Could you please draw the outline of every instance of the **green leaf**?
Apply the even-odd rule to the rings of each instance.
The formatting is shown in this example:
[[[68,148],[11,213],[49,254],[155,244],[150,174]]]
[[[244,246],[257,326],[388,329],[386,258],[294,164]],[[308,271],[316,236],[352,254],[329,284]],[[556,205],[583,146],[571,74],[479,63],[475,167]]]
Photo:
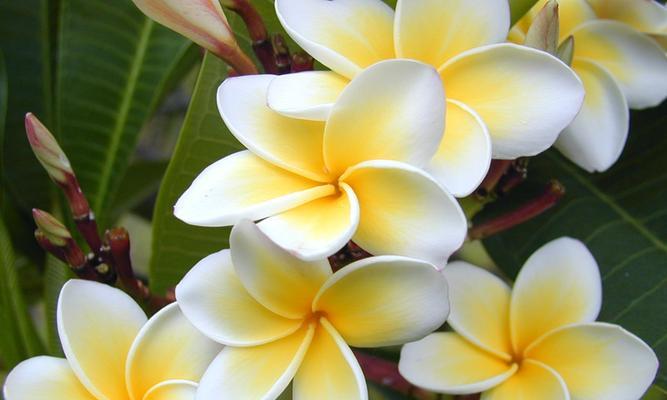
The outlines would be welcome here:
[[[537,0],[510,0],[511,18],[511,27],[522,18],[537,2]]]
[[[202,228],[188,225],[173,217],[173,205],[201,171],[213,162],[243,148],[225,127],[216,107],[216,90],[227,74],[227,65],[208,52],[204,59],[174,154],[168,168],[159,193],[153,217],[153,253],[150,264],[150,280],[152,289],[160,293],[175,285],[194,264],[207,255],[227,247],[229,229]]]
[[[111,210],[111,222],[115,221],[121,215],[139,205],[149,197],[157,192],[168,165],[168,161],[150,161],[142,160],[130,164],[126,175],[120,185]]]
[[[57,305],[60,292],[62,287],[69,279],[74,277],[68,265],[62,262],[51,255],[47,255],[44,276],[44,302],[46,322],[47,340],[48,353],[53,356],[59,357],[63,356],[63,353],[57,330]]]
[[[606,173],[590,175],[574,165],[552,150],[530,162],[530,182],[544,182],[552,177],[561,180],[567,191],[566,199],[553,210],[529,222],[485,241],[488,250],[499,267],[513,278],[531,253],[549,241],[562,236],[575,237],[585,242],[601,266],[604,294],[600,320],[619,324],[639,336],[655,349],[662,365],[657,382],[664,387],[667,383],[667,251],[667,172],[664,155],[667,151],[667,139],[664,128],[667,124],[667,102],[658,108],[633,113],[632,127],[628,143],[620,161]],[[493,211],[491,206],[480,218]]]
[[[130,0],[61,0],[59,69],[57,91],[58,134],[93,208],[104,227],[111,206],[135,148],[140,130],[160,100],[164,90],[171,82],[173,71],[182,72],[181,60],[189,54],[191,43],[186,39],[146,18]]]
[[[0,180],[3,175],[4,167],[4,155],[2,150],[4,145],[5,129],[5,124],[7,111],[8,93],[7,73],[3,54],[0,50]]]

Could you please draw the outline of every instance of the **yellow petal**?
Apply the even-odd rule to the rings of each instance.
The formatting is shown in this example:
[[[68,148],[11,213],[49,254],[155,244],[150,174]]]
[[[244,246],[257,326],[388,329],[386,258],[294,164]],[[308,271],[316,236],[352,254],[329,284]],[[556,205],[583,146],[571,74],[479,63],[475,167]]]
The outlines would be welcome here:
[[[149,390],[143,400],[194,400],[195,398],[197,388],[197,384],[193,382],[184,380],[170,380],[158,384]]]
[[[120,290],[106,285],[90,281],[70,280],[62,288],[58,302],[57,319],[58,331],[64,353],[74,372],[85,387],[98,398],[107,398],[117,400],[129,399],[126,387],[125,368],[128,353],[132,344],[141,328],[146,322],[146,317],[141,308],[126,294]]]
[[[563,378],[573,399],[603,399],[607,400],[639,399],[652,383],[658,369],[658,359],[649,346],[634,335],[615,325],[599,323],[590,323],[570,326],[555,330],[532,345],[524,352],[527,358],[538,360],[552,368]]]
[[[496,276],[485,270],[461,261],[457,261],[446,265],[442,272],[447,280],[450,290],[449,298],[451,303],[451,312],[448,318],[448,324],[459,334],[481,348],[503,359],[511,360],[512,349],[509,330],[509,312],[511,291],[508,285]]]
[[[314,399],[323,400],[366,400],[368,396],[366,384],[363,373],[352,351],[335,329],[325,318],[321,318],[310,347],[294,379],[293,390],[293,400],[310,400]]]
[[[449,59],[464,51],[477,47],[504,41],[509,29],[510,13],[508,2],[504,0],[485,1],[482,6],[468,0],[398,0],[396,8],[395,35],[396,41],[396,52],[398,57],[417,59],[438,68]]]
[[[323,64],[341,75],[352,78],[363,69],[383,59],[394,58],[393,41],[393,10],[382,1],[376,0],[305,1],[301,0],[276,0],[275,5],[278,18],[290,36],[305,50]]]
[[[508,43],[488,46],[466,52],[450,60],[441,71],[448,98],[462,102],[479,114],[489,130],[493,143],[494,158],[512,159],[522,156],[534,155],[547,149],[552,145],[561,131],[569,124],[579,111],[584,97],[584,91],[580,80],[563,62],[541,51]]]
[[[445,121],[445,101],[441,81],[435,69],[419,62],[408,60],[387,60],[374,65],[363,72],[347,86],[335,104],[326,125],[324,140],[324,152],[325,162],[331,173],[337,176],[343,173],[347,168],[368,160],[393,160],[406,162],[421,167],[430,160],[442,138]]]
[[[267,101],[270,108],[284,115],[295,118],[318,121],[325,121],[328,117],[331,109],[342,91],[349,82],[348,79],[336,73],[328,71],[308,71],[306,72],[287,74],[276,77],[271,83],[268,90]]]
[[[288,319],[275,314],[256,301],[245,288],[234,270],[229,250],[224,250],[205,258],[192,268],[176,288],[176,298],[183,313],[194,326],[207,336],[220,343],[235,346],[252,346],[273,341],[289,335],[301,328],[302,320]]]
[[[667,10],[665,6],[654,0],[588,0],[599,17],[605,19],[610,19],[619,21],[629,25],[642,32],[651,33],[660,33],[667,25]]]
[[[333,193],[336,189],[331,185],[325,185],[305,178],[274,166],[248,151],[242,151],[223,158],[206,168],[179,199],[174,208],[174,215],[186,223],[202,226],[223,226],[232,225],[243,219],[259,220]]]
[[[355,195],[351,188],[345,183],[340,183],[338,194],[319,199],[262,221],[259,225],[263,232],[279,245],[291,253],[304,260],[321,260],[333,254],[344,246],[351,238],[357,229],[359,221],[359,206]]]
[[[353,240],[363,248],[374,255],[393,254],[426,260],[436,265],[444,265],[447,259],[463,242],[467,229],[467,222],[456,200],[450,195],[429,175],[420,169],[402,163],[390,161],[373,161],[360,164],[348,170],[341,180],[350,185],[357,196],[360,206],[360,223]]]
[[[217,93],[217,102],[220,113],[227,126],[237,139],[256,155],[279,167],[313,180],[325,182],[329,179],[325,170],[322,153],[322,145],[324,126],[322,122],[307,121],[288,118],[272,110],[267,104],[268,89],[276,76],[270,75],[252,75],[227,79],[220,86]]]
[[[540,248],[528,259],[517,277],[513,290],[510,309],[510,325],[512,340],[516,354],[520,354],[535,340],[554,329],[568,324],[594,321],[599,313],[602,297],[600,273],[596,261],[583,243],[569,238],[560,238],[549,243]]]
[[[303,262],[273,242],[264,234],[260,230],[258,226],[249,221],[242,221],[233,228],[230,238],[231,255],[236,273],[244,287],[253,298],[273,312],[284,317],[298,319],[310,313],[312,301],[322,285],[331,274],[331,268],[327,260],[323,259],[313,262]]]
[[[543,400],[569,400],[570,398],[566,385],[562,378],[551,368],[541,363],[531,360],[524,360],[519,369],[512,377],[498,386],[484,393],[481,398],[483,400],[532,400],[536,399]]]
[[[517,371],[517,365],[508,363],[474,346],[457,334],[452,332],[439,332],[430,335],[419,341],[407,344],[402,348],[399,366],[399,370],[404,377],[413,384],[431,391],[450,394],[469,394],[482,392],[498,385],[510,378]]]
[[[663,79],[667,74],[667,58],[664,51],[654,40],[630,27],[615,21],[606,21],[596,20],[582,25],[573,33],[575,42],[575,58],[583,58],[596,63],[607,69],[616,80],[624,93],[631,108],[645,108],[657,105],[667,97],[667,79]]]
[[[201,399],[217,399],[223,396],[227,399],[275,399],[284,391],[296,373],[309,347],[313,337],[316,323],[311,323],[293,334],[280,340],[259,346],[242,348],[236,347],[225,347],[206,372],[203,377],[198,388],[197,397]]]
[[[221,350],[223,346],[205,337],[182,314],[177,304],[173,304],[166,307],[152,317],[139,333],[128,355],[126,371],[126,379],[132,400],[143,400],[145,395],[149,398],[148,392],[152,390],[155,399],[160,399],[157,393],[178,392],[192,390],[192,388],[182,388],[180,384],[173,388],[151,389],[162,382],[172,380],[183,380],[198,382],[208,366]]]
[[[492,149],[490,136],[487,127],[476,112],[462,103],[452,100],[447,100],[447,106],[445,134],[436,153],[426,168],[450,193],[457,197],[463,197],[473,192],[479,185],[487,174],[491,160]]]
[[[41,400],[45,399],[54,400],[92,400],[96,399],[80,382],[65,359],[43,356],[39,356],[23,361],[12,370],[6,378],[3,387],[4,400]]]
[[[313,304],[313,311],[323,313],[348,344],[358,347],[374,347],[394,345],[420,339],[440,326],[444,323],[449,311],[446,280],[433,265],[417,260],[394,256],[370,257],[369,258],[355,262],[338,271],[324,284]]]

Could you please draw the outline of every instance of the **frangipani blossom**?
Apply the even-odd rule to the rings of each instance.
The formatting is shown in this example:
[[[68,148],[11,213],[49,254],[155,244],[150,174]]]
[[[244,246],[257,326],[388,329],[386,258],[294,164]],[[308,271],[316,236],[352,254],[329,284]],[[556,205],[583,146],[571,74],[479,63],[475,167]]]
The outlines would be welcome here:
[[[31,358],[16,366],[7,377],[4,387],[4,400],[194,400],[197,383],[207,367],[220,350],[221,346],[202,335],[182,315],[177,304],[167,306],[148,321],[142,309],[124,292],[96,282],[70,279],[62,288],[58,302],[57,321],[59,335],[66,359],[43,356]]]
[[[351,400],[368,398],[364,376],[349,346],[370,347],[394,345],[421,338],[443,324],[448,314],[447,285],[445,279],[433,265],[417,260],[394,256],[373,257],[352,263],[333,274],[327,261],[304,262],[285,251],[271,241],[251,221],[243,221],[233,228],[230,241],[231,248],[206,257],[193,268],[176,288],[176,297],[186,317],[208,337],[226,345],[202,377],[197,395],[197,400],[244,399],[276,399],[293,379],[293,399]]]
[[[399,368],[404,377],[414,384],[434,391],[455,394],[482,393],[482,399],[505,400],[528,399],[590,399],[623,400],[639,399],[654,379],[658,366],[657,357],[648,345],[619,326],[595,321],[600,310],[602,290],[598,266],[589,251],[580,241],[562,237],[547,244],[533,254],[520,272],[512,290],[500,279],[487,271],[463,262],[453,262],[442,271],[450,284],[451,313],[448,322],[455,332],[435,333],[418,342],[407,344],[402,350]]]
[[[389,60],[369,68],[344,89],[335,103],[326,122],[306,121],[283,116],[266,107],[267,90],[276,77],[270,75],[248,76],[227,79],[218,90],[218,105],[223,119],[235,137],[249,149],[224,158],[205,169],[176,203],[174,214],[187,223],[204,226],[231,226],[242,219],[262,220],[258,226],[277,244],[306,260],[316,260],[333,254],[351,239],[373,255],[394,254],[423,259],[440,266],[462,244],[467,230],[466,218],[456,200],[432,177],[422,169],[432,158],[442,137],[445,110],[443,90],[435,69],[419,62],[403,60]]]
[[[400,58],[419,60],[436,68],[447,93],[447,113],[446,132],[428,169],[455,196],[465,196],[474,190],[486,174],[491,158],[511,159],[540,153],[552,145],[560,132],[576,115],[584,98],[581,83],[568,67],[554,57],[532,49],[504,43],[509,29],[509,5],[507,0],[399,0],[395,12],[381,0],[275,0],[275,6],[279,19],[291,37],[332,72],[307,72],[277,77],[269,89],[268,100],[270,108],[289,116],[313,120],[325,120],[337,97],[348,82],[370,66],[381,60]]]
[[[586,90],[586,97],[582,109],[571,125],[564,130],[555,145],[567,157],[581,167],[590,172],[607,170],[618,160],[625,145],[629,128],[629,108],[641,109],[658,105],[667,97],[667,56],[657,42],[641,32],[658,33],[667,25],[667,12],[664,6],[650,0],[559,0],[560,18],[560,41],[573,35],[574,41],[573,68],[583,82]],[[514,28],[510,40],[521,41],[522,36],[547,0],[542,0]]]

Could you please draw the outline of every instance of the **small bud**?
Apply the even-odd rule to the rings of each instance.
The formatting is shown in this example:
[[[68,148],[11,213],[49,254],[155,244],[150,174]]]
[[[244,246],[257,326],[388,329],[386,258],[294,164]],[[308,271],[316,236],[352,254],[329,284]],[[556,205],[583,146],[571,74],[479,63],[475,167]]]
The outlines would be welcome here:
[[[68,240],[72,240],[72,236],[65,226],[52,215],[44,211],[37,209],[33,209],[32,213],[35,222],[39,230],[53,245],[61,247],[67,245]]]
[[[571,34],[558,48],[557,53],[557,57],[562,61],[569,66],[571,66],[573,61],[574,49],[575,43],[574,38]]]
[[[73,175],[72,167],[67,157],[51,133],[32,113],[28,113],[25,118],[25,127],[28,139],[34,153],[49,175],[55,182],[62,184],[66,183],[67,179],[67,175]]]
[[[549,0],[540,12],[536,16],[526,35],[525,45],[531,47],[556,55],[559,38],[559,13],[557,0]]]

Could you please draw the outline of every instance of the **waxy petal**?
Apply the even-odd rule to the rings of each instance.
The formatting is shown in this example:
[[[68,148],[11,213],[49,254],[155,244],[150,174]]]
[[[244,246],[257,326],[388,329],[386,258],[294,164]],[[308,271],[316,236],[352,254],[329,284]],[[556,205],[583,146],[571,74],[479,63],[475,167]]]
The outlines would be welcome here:
[[[134,340],[147,319],[141,308],[126,294],[120,290],[97,282],[78,280],[70,280],[63,286],[58,300],[57,317],[58,332],[65,355],[76,375],[89,392],[99,398],[107,398],[116,400],[129,399],[126,387],[125,368],[128,353]]]
[[[602,297],[601,279],[597,263],[585,245],[579,241],[569,238],[560,238],[545,245],[532,254],[521,270],[515,282],[510,307],[510,325],[512,340],[516,354],[521,354],[531,343],[552,330],[569,324],[595,321],[600,310]]]
[[[345,87],[349,83],[348,79],[334,72],[324,71],[309,71],[299,73],[287,74],[276,77],[269,86],[267,100],[268,106],[275,111],[287,116],[295,118],[318,121],[325,121],[329,116],[331,109]]]
[[[582,25],[573,33],[575,42],[575,58],[580,58],[595,62],[607,69],[616,80],[624,93],[631,108],[645,108],[657,105],[667,98],[667,57],[663,49],[653,40],[630,27],[619,22],[596,20]]]
[[[230,238],[231,255],[235,271],[243,286],[251,296],[266,308],[283,317],[295,319],[302,318],[311,312],[312,301],[321,287],[331,274],[331,267],[326,259],[310,262],[301,261],[269,239],[254,223],[246,220],[239,223],[233,228]]]
[[[150,399],[172,398],[177,399],[182,398],[187,393],[193,394],[192,384],[180,382],[159,389],[154,387],[166,381],[181,381],[198,382],[208,366],[221,350],[222,346],[206,337],[195,328],[183,315],[178,305],[174,303],[164,308],[156,314],[146,323],[137,336],[128,354],[126,370],[126,379],[131,398],[135,400]],[[172,397],[159,397],[168,395]],[[185,398],[195,399],[191,396]]]
[[[641,32],[650,33],[661,33],[667,26],[667,8],[662,4],[653,0],[587,0],[600,18],[620,21],[633,27]]]
[[[573,399],[599,399],[612,400],[639,399],[652,383],[658,368],[658,360],[652,349],[637,337],[618,326],[604,323],[590,323],[570,326],[553,331],[529,347],[524,354],[528,358],[537,360],[552,368],[563,378]]]
[[[419,62],[407,60],[387,60],[374,65],[363,72],[347,86],[334,106],[326,126],[324,138],[324,154],[325,162],[330,172],[335,175],[340,175],[349,167],[368,160],[394,160],[409,163],[419,167],[424,166],[434,154],[442,138],[445,121],[445,100],[441,81],[435,69]]]
[[[315,329],[315,324],[311,323],[293,334],[278,341],[258,346],[242,348],[236,347],[225,347],[206,372],[201,380],[197,394],[197,400],[244,399],[276,399],[286,388],[296,373],[311,343]]]
[[[156,385],[147,392],[143,400],[195,400],[197,384],[194,382],[183,380],[172,380],[168,381],[162,382],[160,384]]]
[[[339,183],[339,194],[321,198],[264,220],[258,224],[263,232],[279,245],[291,253],[304,260],[321,260],[333,254],[342,248],[352,237],[356,231],[359,223],[359,206],[356,196],[350,187],[344,183]]]
[[[447,100],[447,106],[445,134],[436,153],[428,165],[426,169],[435,178],[452,194],[457,197],[467,196],[477,188],[487,174],[491,162],[492,148],[491,139],[487,127],[477,113],[465,104],[452,100]]]
[[[482,392],[500,384],[512,376],[518,368],[516,364],[509,364],[471,344],[454,332],[439,332],[430,335],[419,341],[407,344],[402,348],[399,366],[400,373],[413,384],[431,391],[453,394],[469,394]]]
[[[298,120],[286,117],[269,108],[266,101],[270,86],[276,77],[272,75],[251,75],[226,79],[220,86],[217,93],[217,102],[219,111],[226,125],[238,140],[256,155],[281,168],[310,179],[325,182],[329,180],[325,170],[322,152],[324,123],[311,121]]]
[[[582,109],[572,123],[560,135],[555,145],[565,156],[589,172],[601,172],[606,170],[616,162],[622,153],[628,136],[630,115],[625,97],[615,80],[605,69],[593,62],[578,59],[573,63],[573,67],[584,84],[586,95]]]
[[[366,400],[368,396],[365,378],[356,358],[347,344],[337,331],[325,318],[321,318],[312,342],[300,367],[294,379],[293,388],[293,400],[337,400],[341,399],[350,400]]]
[[[282,317],[270,311],[255,300],[247,291],[234,270],[229,250],[224,250],[206,257],[194,266],[176,287],[176,298],[185,317],[206,336],[220,343],[232,346],[253,346],[274,341],[289,335],[301,327],[302,321]]]
[[[360,203],[360,223],[353,240],[366,251],[376,255],[393,254],[426,260],[438,266],[444,265],[449,256],[461,246],[467,231],[467,221],[457,201],[442,188],[431,176],[419,169],[402,163],[390,161],[370,161],[358,165],[348,170],[341,180],[352,187]]]
[[[580,109],[584,96],[583,84],[566,65],[556,58],[538,50],[512,44],[498,44],[471,50],[452,59],[442,68],[441,73],[449,98],[465,103],[478,113],[488,128],[493,142],[493,158],[510,159],[537,154],[549,148],[555,141],[560,133],[574,118]]]
[[[81,400],[93,400],[97,398],[86,390],[72,370],[66,359],[43,356],[39,356],[23,361],[14,368],[5,379],[3,393],[5,400],[70,400],[74,399]]]
[[[484,400],[508,400],[527,399],[554,400],[569,400],[570,396],[566,385],[562,378],[552,369],[544,364],[531,360],[524,360],[516,373],[506,381],[494,388],[484,393],[481,398]]]
[[[179,199],[174,208],[174,216],[189,224],[203,226],[223,226],[232,225],[243,219],[257,220],[271,216],[333,193],[336,189],[331,185],[322,184],[302,177],[274,166],[248,151],[241,151],[216,162],[205,169]]]
[[[487,0],[480,4],[466,0],[398,0],[396,8],[396,15],[394,29],[396,53],[398,57],[416,59],[432,65],[437,68],[456,55],[473,48],[504,41],[509,30],[510,16],[509,3],[505,0]]]
[[[511,360],[513,354],[509,330],[509,315],[511,292],[510,287],[498,277],[485,270],[464,262],[457,261],[446,265],[442,272],[446,278],[450,288],[449,298],[451,303],[451,312],[448,318],[448,324],[459,334],[475,345],[503,359]]]
[[[419,339],[441,326],[445,321],[449,312],[446,280],[433,265],[422,261],[394,256],[382,256],[364,259],[353,263],[338,271],[324,284],[313,303],[313,311],[323,313],[349,345],[359,347],[376,347],[400,344]]]
[[[383,59],[393,58],[394,52],[392,36],[394,11],[381,0],[276,0],[275,5],[278,18],[289,35],[307,52],[323,64],[339,74],[352,78],[365,68]]]

